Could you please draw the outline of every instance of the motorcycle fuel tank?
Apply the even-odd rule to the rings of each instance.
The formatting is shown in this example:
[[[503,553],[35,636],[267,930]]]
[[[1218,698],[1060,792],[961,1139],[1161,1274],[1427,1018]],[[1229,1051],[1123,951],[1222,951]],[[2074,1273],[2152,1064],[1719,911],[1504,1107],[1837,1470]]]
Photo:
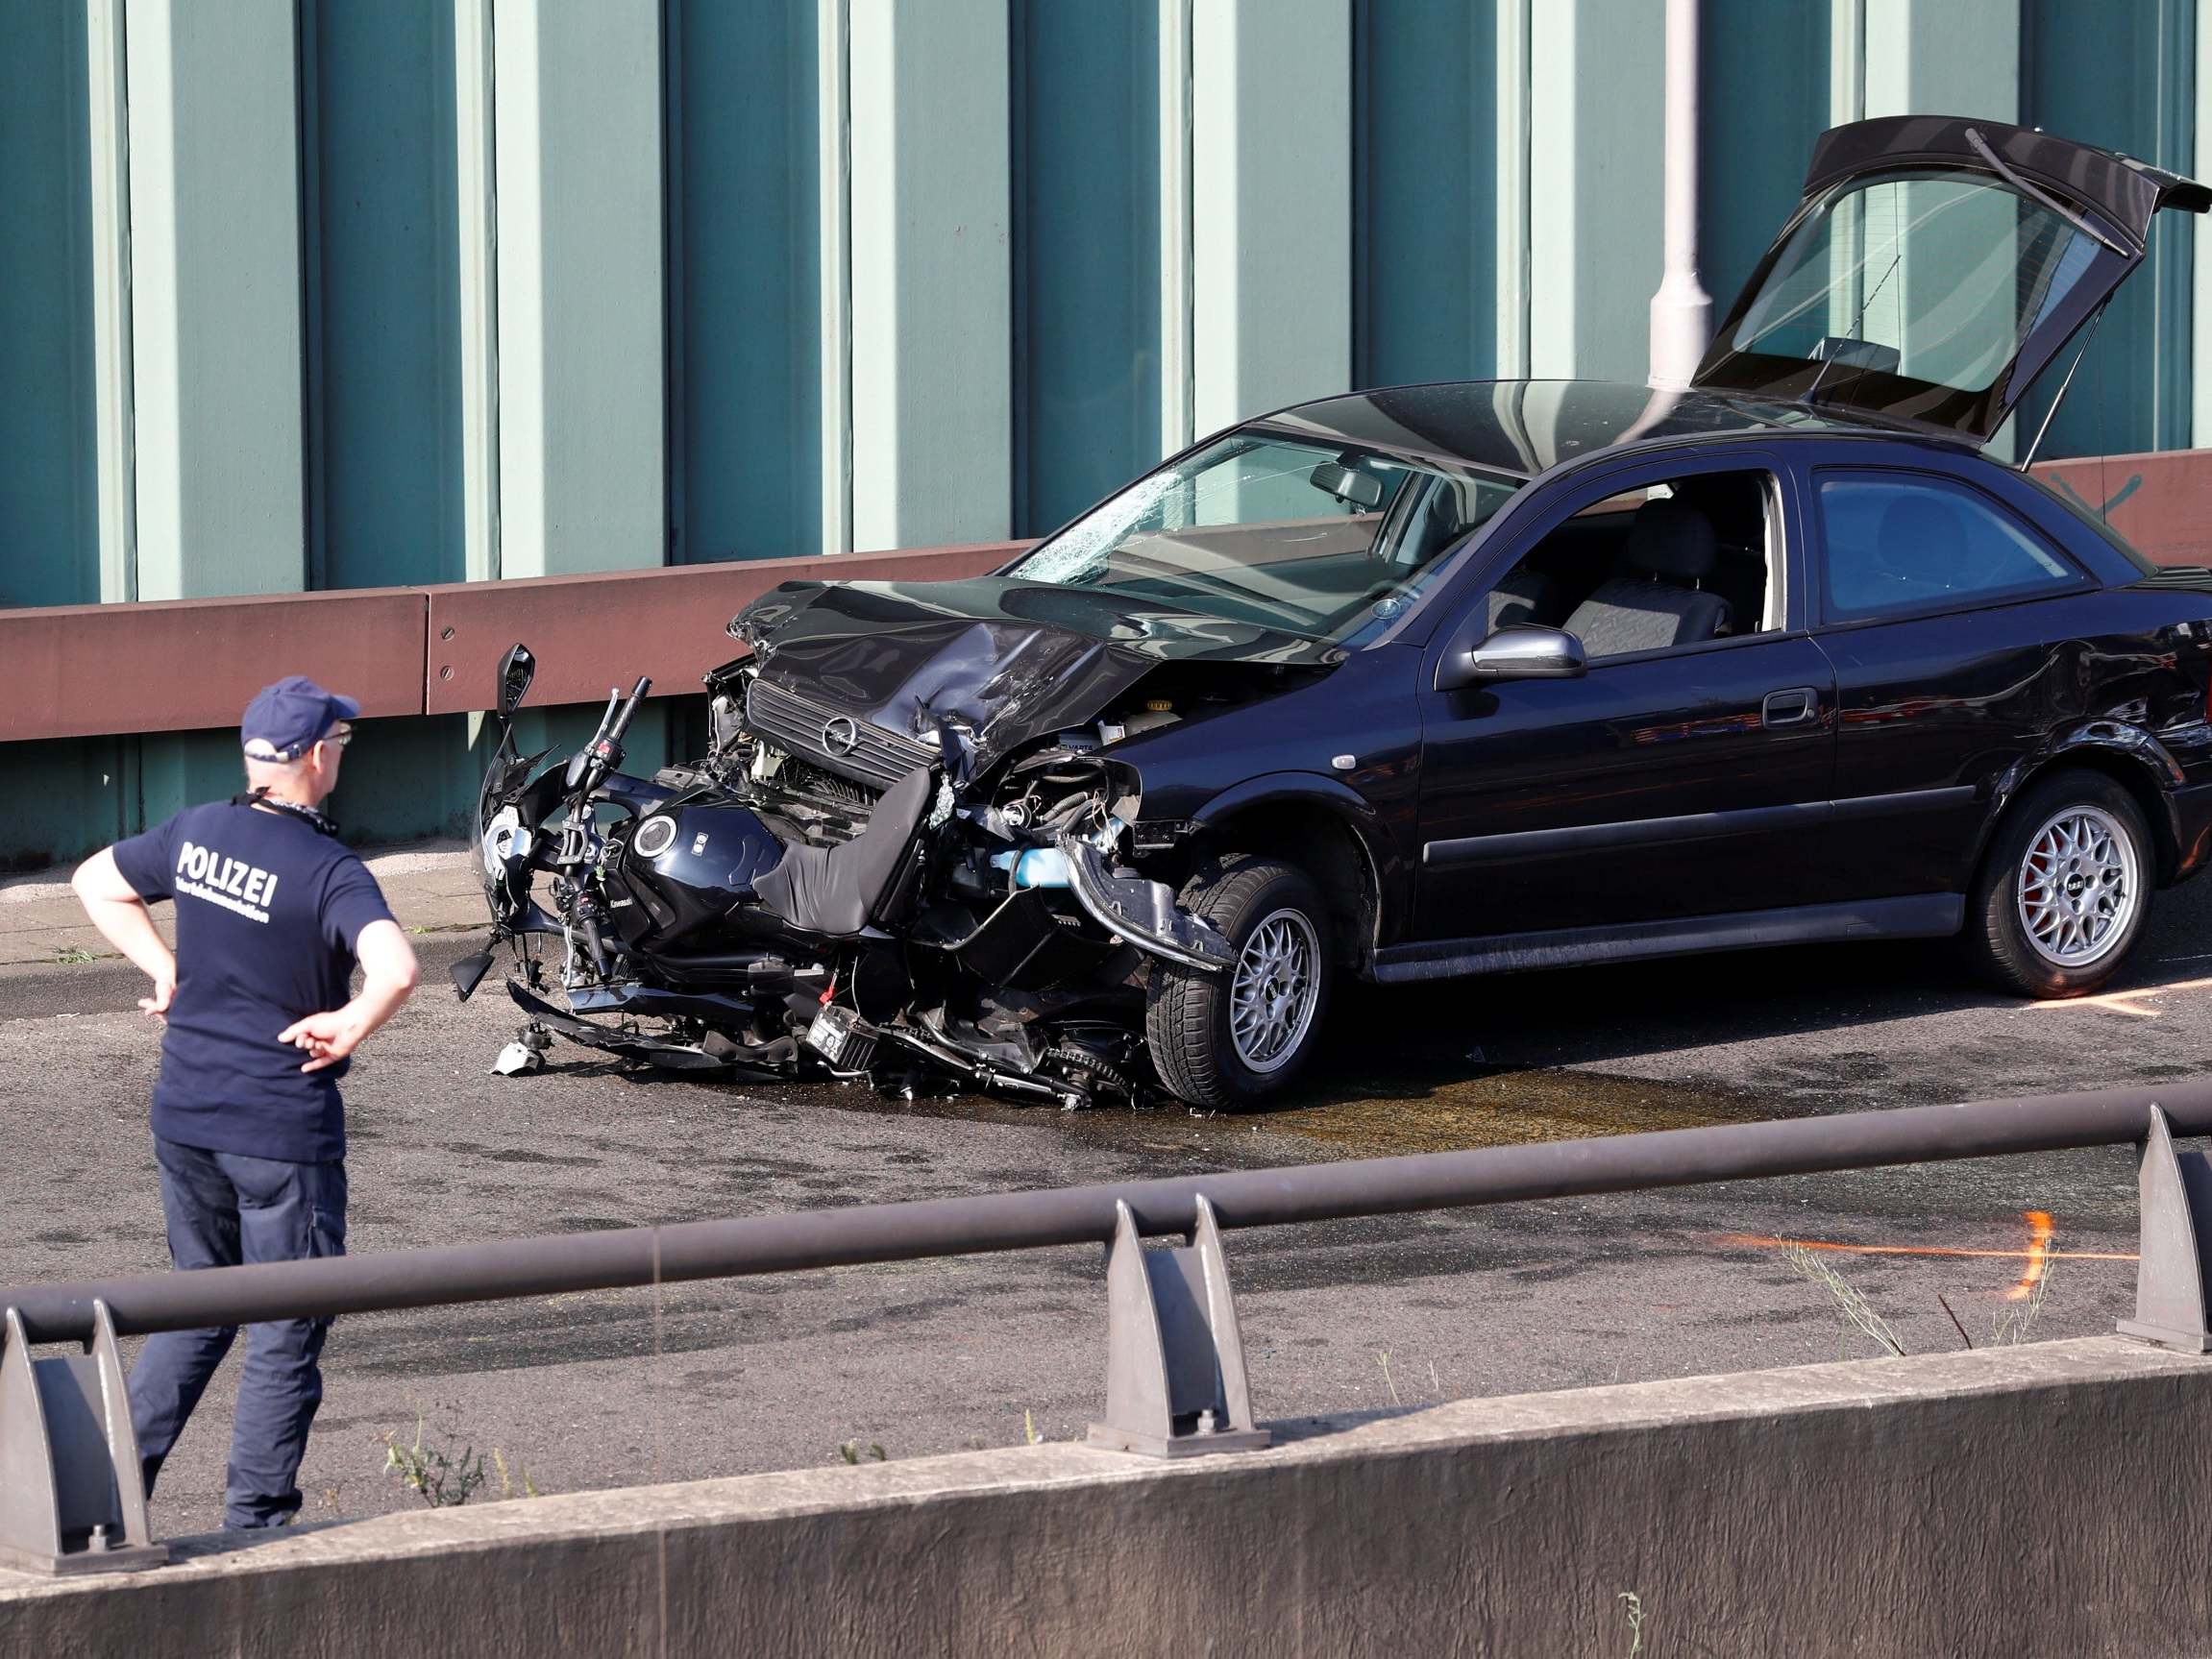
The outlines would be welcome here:
[[[622,871],[631,890],[628,896],[651,923],[644,928],[629,908],[617,902],[618,928],[628,939],[653,933],[662,943],[676,942],[723,919],[736,903],[751,895],[756,878],[781,862],[783,845],[753,812],[741,806],[694,803],[672,806],[644,816],[631,834]]]

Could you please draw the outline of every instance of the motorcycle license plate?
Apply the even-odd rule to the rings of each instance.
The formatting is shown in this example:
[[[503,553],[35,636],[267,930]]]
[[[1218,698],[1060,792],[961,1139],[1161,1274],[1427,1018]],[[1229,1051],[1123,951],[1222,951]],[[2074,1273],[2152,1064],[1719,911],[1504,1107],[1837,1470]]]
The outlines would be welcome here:
[[[833,1005],[825,1005],[817,1013],[806,1034],[806,1043],[833,1064],[843,1056],[857,1020],[857,1015],[852,1011]]]

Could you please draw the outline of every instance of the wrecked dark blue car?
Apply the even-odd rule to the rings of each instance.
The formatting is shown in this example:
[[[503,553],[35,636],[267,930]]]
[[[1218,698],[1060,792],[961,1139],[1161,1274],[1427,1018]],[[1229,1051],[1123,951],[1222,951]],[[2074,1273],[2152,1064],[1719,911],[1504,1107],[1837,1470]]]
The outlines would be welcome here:
[[[729,624],[750,652],[709,675],[711,752],[648,780],[620,773],[621,704],[580,754],[540,774],[506,744],[485,784],[481,846],[498,943],[518,947],[512,990],[533,1020],[511,1064],[529,1065],[551,1031],[660,1065],[984,1086],[1070,1105],[1164,1093],[1208,1109],[1256,1104],[1298,1075],[1341,978],[1411,980],[1793,942],[1957,935],[1984,973],[2028,996],[2088,992],[2126,960],[2156,890],[2202,866],[2212,817],[2212,571],[2151,569],[2093,518],[2026,476],[2033,431],[2002,433],[2044,371],[2078,349],[2167,207],[2203,212],[2212,193],[2123,157],[1997,124],[1914,116],[1837,128],[1817,146],[1803,203],[1735,305],[1688,391],[1587,382],[1474,382],[1371,391],[1290,408],[1207,439],[1115,495],[995,576],[944,583],[790,583]],[[508,709],[528,681],[525,652],[510,660]]]

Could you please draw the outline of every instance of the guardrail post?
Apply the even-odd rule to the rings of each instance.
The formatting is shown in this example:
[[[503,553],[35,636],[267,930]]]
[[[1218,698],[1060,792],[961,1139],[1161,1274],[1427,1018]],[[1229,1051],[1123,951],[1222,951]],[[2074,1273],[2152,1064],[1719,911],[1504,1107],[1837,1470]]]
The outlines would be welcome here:
[[[2212,1325],[2208,1325],[2204,1264],[2212,1232],[2212,1161],[2201,1148],[2176,1152],[2165,1111],[2153,1104],[2139,1158],[2140,1254],[2136,1318],[2117,1324],[2121,1333],[2189,1354],[2212,1354]]]
[[[112,1322],[105,1304],[94,1302],[94,1332],[80,1352],[34,1358],[18,1310],[10,1305],[0,1334],[0,1565],[52,1574],[143,1569],[166,1562],[168,1550],[151,1540],[138,1452]]]
[[[1105,1421],[1091,1425],[1086,1439],[1095,1445],[1161,1457],[1265,1448],[1272,1436],[1253,1424],[1239,1328],[1214,1208],[1202,1194],[1195,1198],[1196,1221],[1187,1247],[1146,1250],[1126,1202],[1116,1201],[1117,1224],[1107,1261],[1110,1308],[1108,1398]]]

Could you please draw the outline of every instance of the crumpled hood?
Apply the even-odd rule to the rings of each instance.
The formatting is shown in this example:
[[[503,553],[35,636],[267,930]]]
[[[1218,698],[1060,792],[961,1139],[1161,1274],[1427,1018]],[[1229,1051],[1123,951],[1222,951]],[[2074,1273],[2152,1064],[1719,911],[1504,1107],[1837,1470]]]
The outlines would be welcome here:
[[[902,736],[927,739],[943,725],[970,734],[978,770],[1029,739],[1085,723],[1162,662],[1208,660],[1322,668],[1342,660],[1342,648],[1304,636],[1169,608],[1127,595],[996,577],[932,583],[785,583],[755,601],[731,622],[727,631],[754,647],[763,678]]]

